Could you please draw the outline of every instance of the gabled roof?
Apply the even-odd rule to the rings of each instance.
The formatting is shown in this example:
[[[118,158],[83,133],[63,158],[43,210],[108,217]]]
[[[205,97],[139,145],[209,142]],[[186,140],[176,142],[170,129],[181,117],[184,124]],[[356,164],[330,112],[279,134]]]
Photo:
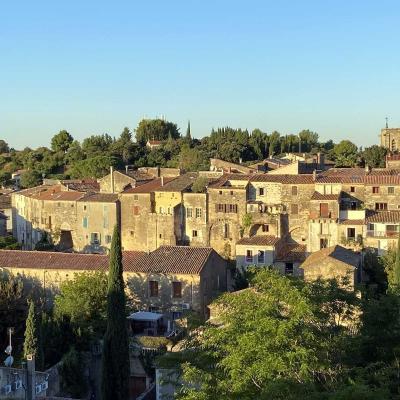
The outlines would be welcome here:
[[[255,174],[250,177],[250,182],[275,182],[285,184],[315,184],[314,179],[312,174],[299,174],[295,175],[289,174],[270,174]]]
[[[178,176],[169,182],[164,184],[163,186],[159,186],[159,188],[155,190],[159,192],[161,192],[159,191],[168,192],[179,192],[187,190],[192,186],[198,176],[198,172],[192,172],[182,175]]]
[[[248,237],[244,237],[239,240],[236,244],[238,245],[259,246],[273,246],[277,243],[278,243],[280,239],[274,236],[270,235],[255,235],[257,236]]]
[[[350,250],[338,245],[330,247],[325,248],[318,251],[310,254],[301,266],[302,268],[306,268],[312,266],[323,266],[325,262],[329,259],[342,264],[350,265],[357,269],[360,261],[360,255]]]
[[[296,243],[284,243],[278,252],[276,261],[291,262],[303,262],[306,257],[306,245],[304,245]]]
[[[240,174],[225,174],[215,181],[211,183],[210,183],[208,187],[212,189],[221,189],[225,188],[228,189],[232,188],[239,189],[245,189],[247,186],[249,179],[250,175]],[[238,186],[232,185],[231,181],[243,181],[245,184],[242,186]]]

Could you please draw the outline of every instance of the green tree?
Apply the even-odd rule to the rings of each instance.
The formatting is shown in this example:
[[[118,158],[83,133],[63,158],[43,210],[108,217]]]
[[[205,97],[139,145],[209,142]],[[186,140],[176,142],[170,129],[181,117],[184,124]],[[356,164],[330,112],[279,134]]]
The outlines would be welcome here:
[[[197,177],[192,186],[192,192],[197,193],[205,193],[209,182],[208,178],[205,176],[200,176],[198,177]]]
[[[110,260],[108,280],[107,309],[107,327],[103,344],[102,373],[102,400],[128,400],[128,384],[130,371],[129,352],[126,318],[126,301],[124,287],[122,259],[120,231],[119,225],[116,225],[114,229],[110,253]]]
[[[31,171],[27,171],[22,174],[20,180],[20,184],[22,188],[28,188],[38,186],[41,182],[41,177],[40,173],[34,170],[29,170]]]
[[[72,178],[100,178],[104,176],[109,172],[110,166],[117,166],[117,159],[113,157],[106,155],[100,155],[91,158],[85,159],[81,161],[74,163],[68,173]]]
[[[186,139],[189,141],[191,141],[192,137],[191,136],[191,128],[190,121],[188,121],[188,124],[186,132]]]
[[[333,155],[336,167],[352,167],[356,165],[358,157],[358,149],[355,144],[348,140],[342,140],[341,142],[335,145],[333,149],[331,154]]]
[[[243,291],[224,295],[217,301],[219,311],[218,318],[218,326],[206,325],[191,334],[187,343],[187,351],[182,354],[182,378],[185,383],[180,392],[179,399],[211,399],[215,398],[228,399],[293,399],[304,398],[324,387],[329,388],[339,377],[339,371],[332,370],[332,365],[336,365],[340,368],[338,361],[344,352],[342,342],[338,337],[346,337],[343,332],[347,329],[333,322],[333,317],[320,309],[334,310],[336,316],[345,314],[345,291],[336,286],[322,285],[310,288],[299,280],[289,279],[274,271],[264,269],[257,272],[251,282],[251,288]],[[338,298],[341,306],[336,305]]]
[[[7,153],[10,151],[8,144],[4,140],[0,140],[0,154]]]
[[[175,123],[161,119],[144,119],[139,122],[138,126],[135,131],[136,135],[136,140],[138,143],[145,144],[149,140],[167,140],[169,135],[174,139],[179,139],[180,135],[179,129]]]
[[[23,346],[24,354],[24,358],[26,359],[28,355],[33,355],[35,356],[38,369],[42,368],[43,354],[42,350],[40,347],[41,343],[40,338],[40,321],[38,320],[38,316],[35,310],[34,300],[29,301],[29,306],[28,315],[26,321],[26,325],[24,339],[24,348]]]
[[[309,130],[302,130],[298,135],[300,139],[301,143],[301,151],[304,152],[310,152],[312,149],[318,145],[318,139],[319,135],[315,132],[313,132]]]
[[[65,155],[65,162],[68,164],[73,164],[76,162],[81,161],[85,158],[85,154],[80,145],[79,141],[75,140],[74,140],[69,147],[67,152]]]
[[[373,145],[373,146],[365,148],[363,152],[362,153],[362,157],[366,165],[367,165],[372,168],[384,168],[385,166],[385,158],[387,153],[387,149],[383,147],[377,145]]]
[[[115,142],[114,141],[111,136],[107,134],[101,135],[93,135],[89,137],[84,139],[82,143],[82,149],[85,154],[87,158],[97,157],[100,156],[109,155],[111,145]]]
[[[54,135],[51,141],[51,149],[55,152],[61,152],[66,153],[70,146],[73,141],[73,137],[65,130],[61,130],[58,134]]]
[[[60,286],[60,293],[56,295],[54,313],[56,318],[61,319],[67,316],[75,332],[79,330],[81,336],[89,341],[104,334],[106,325],[106,309],[107,287],[107,275],[103,272],[94,272],[75,273],[73,279],[62,282]]]

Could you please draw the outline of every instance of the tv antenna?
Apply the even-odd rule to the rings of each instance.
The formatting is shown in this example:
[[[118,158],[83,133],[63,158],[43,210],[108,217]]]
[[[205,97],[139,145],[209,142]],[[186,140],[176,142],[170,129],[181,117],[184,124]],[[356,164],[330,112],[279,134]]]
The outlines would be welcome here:
[[[388,117],[385,117],[386,125],[385,124],[387,130],[388,128]]]
[[[14,329],[13,327],[9,327],[7,330],[7,332],[9,336],[9,345],[6,347],[5,352],[7,355],[8,353],[8,357],[5,359],[4,364],[7,367],[11,367],[13,363],[14,359],[12,355],[12,334],[14,333]]]

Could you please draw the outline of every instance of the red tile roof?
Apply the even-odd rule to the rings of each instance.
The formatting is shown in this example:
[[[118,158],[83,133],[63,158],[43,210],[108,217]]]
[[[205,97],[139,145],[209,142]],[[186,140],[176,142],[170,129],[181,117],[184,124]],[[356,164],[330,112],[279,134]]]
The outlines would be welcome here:
[[[356,253],[351,250],[338,245],[326,248],[310,254],[301,266],[303,268],[315,265],[319,266],[323,265],[327,258],[339,263],[342,264],[350,265],[356,268],[358,267],[360,260],[360,255]]]
[[[237,242],[237,245],[260,246],[273,246],[277,243],[278,243],[280,239],[271,235],[256,235],[258,236],[246,237],[245,237],[241,239]]]
[[[365,225],[366,223],[367,222],[363,219],[352,220],[350,219],[339,220],[339,224],[346,225]]]
[[[318,192],[315,191],[312,196],[311,199],[312,200],[321,200],[330,201],[338,201],[340,197],[340,194],[322,194]]]
[[[131,251],[123,252],[123,267],[125,272],[152,273],[179,274],[199,274],[209,258],[213,253],[219,257],[212,248],[206,248],[179,246],[163,246],[150,253]],[[101,270],[106,271],[108,268],[109,257],[107,255],[72,253],[48,252],[32,251],[10,250],[0,250],[0,268],[26,268],[56,270],[94,271]]]
[[[395,224],[399,224],[400,222],[400,209],[399,211],[395,210],[391,211],[385,211],[373,212],[369,214],[366,218],[366,222],[369,223],[382,223]]]
[[[90,193],[83,195],[85,196],[81,198],[77,201],[84,202],[95,202],[110,203],[114,203],[118,200],[118,196],[117,194],[109,193]]]
[[[284,244],[277,254],[277,261],[292,262],[303,262],[306,257],[306,245],[304,245],[296,243],[292,243],[288,244]]]
[[[136,187],[127,189],[123,192],[121,193],[126,194],[135,194],[150,193],[161,188],[161,178],[157,178],[148,182]],[[164,177],[163,179],[164,185],[170,182],[176,178],[174,177]]]

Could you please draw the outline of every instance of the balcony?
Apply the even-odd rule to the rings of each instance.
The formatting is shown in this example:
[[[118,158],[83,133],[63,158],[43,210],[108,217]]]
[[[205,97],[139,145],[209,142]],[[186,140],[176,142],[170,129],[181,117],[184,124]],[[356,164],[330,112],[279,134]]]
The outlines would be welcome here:
[[[372,230],[368,230],[367,233],[367,237],[384,238],[395,239],[399,237],[399,232],[393,231],[382,231]]]

